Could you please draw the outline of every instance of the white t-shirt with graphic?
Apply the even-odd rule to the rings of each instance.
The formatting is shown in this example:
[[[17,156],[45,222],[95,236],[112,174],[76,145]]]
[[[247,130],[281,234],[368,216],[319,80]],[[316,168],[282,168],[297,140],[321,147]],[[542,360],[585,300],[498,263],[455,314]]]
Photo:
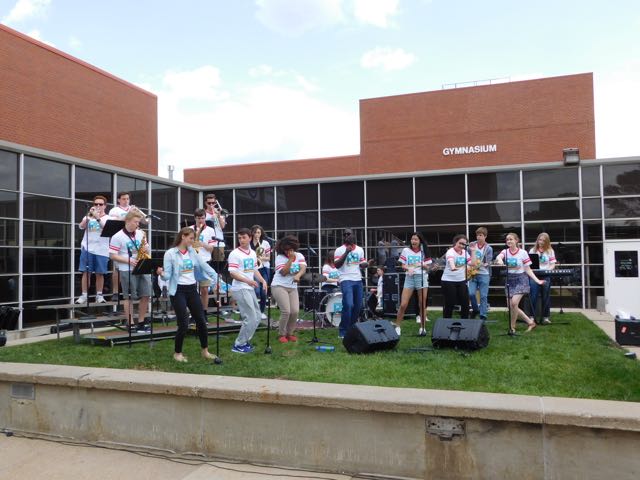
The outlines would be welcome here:
[[[129,205],[126,209],[119,206],[115,206],[110,210],[108,216],[118,220],[124,220],[124,219],[131,209]]]
[[[191,258],[190,254],[188,250],[184,251],[179,251],[181,258],[178,285],[192,285],[196,283],[194,271],[194,262]]]
[[[441,281],[447,281],[458,282],[466,280],[466,266],[470,260],[470,256],[466,250],[464,250],[459,254],[453,247],[446,251],[445,258],[446,262]],[[452,259],[456,270],[452,270],[450,266],[450,259]]]
[[[340,281],[361,281],[362,279],[361,271],[359,265],[362,262],[366,262],[366,260],[363,249],[355,244],[354,247],[348,254],[342,266],[338,269],[340,273]],[[339,260],[346,251],[346,245],[342,245],[335,250],[334,257],[334,261]]]
[[[225,247],[225,242],[217,240],[215,239],[222,239],[224,238],[222,229],[217,214],[213,214],[206,212],[205,220],[212,220],[214,223],[214,233],[215,231],[214,240],[214,246],[219,247]]]
[[[555,251],[551,248],[545,251],[539,251],[535,246],[530,249],[529,253],[535,253],[539,255],[539,265],[541,270],[545,270],[554,269],[556,262]]]
[[[324,282],[321,283],[321,287],[328,285],[332,285],[337,286],[339,282],[340,276],[340,272],[335,267],[328,264],[324,264],[322,270],[322,275],[330,279],[334,280],[338,280],[338,283]]]
[[[402,251],[399,258],[400,263],[408,267],[413,270],[413,275],[419,275],[423,270],[422,264],[425,262],[429,265],[433,263],[432,259],[426,256],[421,250],[415,251],[413,249],[406,247]],[[410,274],[408,270],[406,274]]]
[[[306,261],[303,255],[299,252],[295,252],[296,257],[295,260],[291,263],[288,275],[283,275],[282,270],[289,260],[285,255],[281,254],[277,255],[275,261],[275,274],[271,284],[272,286],[280,286],[288,288],[297,288],[297,284],[293,280],[293,276],[300,272],[302,265],[306,266]]]
[[[498,256],[507,267],[509,274],[519,274],[525,272],[525,267],[531,264],[530,258],[528,254],[525,250],[518,248],[517,252],[513,253],[507,249],[502,250]]]
[[[131,258],[136,258],[138,254],[138,249],[140,246],[144,234],[142,230],[136,228],[135,235],[131,233],[131,236],[125,234],[123,230],[118,231],[111,239],[109,246],[109,250],[110,254],[119,255],[128,258],[130,249],[131,253]],[[129,271],[131,265],[127,262],[114,262],[117,266],[118,270],[123,271]]]
[[[207,245],[212,246],[216,243],[214,239],[215,234],[214,230],[210,226],[205,226],[205,227],[200,234],[198,239],[202,245]],[[198,254],[205,262],[209,262],[211,259],[211,252],[204,248],[200,248]],[[198,230],[194,224],[191,228],[197,233]]]
[[[255,252],[249,248],[245,250],[240,247],[238,247],[229,254],[228,261],[228,268],[230,272],[235,272],[239,273],[248,280],[255,280],[254,276],[257,269],[257,258]],[[239,281],[234,278],[230,289],[231,291],[244,289],[253,290],[252,286],[244,282]]]
[[[109,217],[110,216],[105,215],[98,219],[83,217],[88,220],[85,228],[80,227],[84,232],[84,233],[80,249],[87,250],[87,235],[88,237],[88,251],[92,254],[108,257],[109,255],[109,245],[110,241],[108,237],[101,237],[104,226]]]

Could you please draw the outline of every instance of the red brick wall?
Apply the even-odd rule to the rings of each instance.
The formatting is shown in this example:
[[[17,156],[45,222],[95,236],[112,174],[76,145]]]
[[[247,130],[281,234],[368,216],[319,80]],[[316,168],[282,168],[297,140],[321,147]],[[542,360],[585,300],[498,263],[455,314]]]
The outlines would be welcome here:
[[[596,159],[593,89],[593,76],[584,74],[492,85],[395,96],[360,101],[361,151],[359,156],[277,162],[248,165],[185,169],[185,181],[209,185],[260,182],[445,169],[561,161],[563,148],[578,147],[582,159]],[[443,154],[444,147],[497,145],[497,152],[447,156]]]
[[[155,175],[158,170],[157,114],[157,100],[156,96],[4,26],[0,24],[0,139]]]

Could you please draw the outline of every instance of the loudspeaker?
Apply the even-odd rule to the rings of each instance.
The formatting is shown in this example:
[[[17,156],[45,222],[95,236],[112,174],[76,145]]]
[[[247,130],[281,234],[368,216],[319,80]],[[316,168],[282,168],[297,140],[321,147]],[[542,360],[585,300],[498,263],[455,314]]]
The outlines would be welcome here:
[[[399,338],[392,323],[387,320],[368,320],[370,321],[360,322],[355,324],[347,332],[343,340],[343,345],[349,353],[371,353],[380,350],[387,350],[392,349],[397,345]]]
[[[632,319],[622,319],[617,316],[615,318],[615,334],[616,342],[620,345],[640,346],[640,320]]]
[[[383,310],[385,315],[396,315],[401,301],[401,293],[403,288],[406,275],[405,273],[385,273],[383,280]],[[414,289],[414,293],[411,298],[405,313],[407,315],[413,315],[418,313],[416,300],[417,296]]]
[[[435,347],[451,347],[469,350],[475,350],[484,348],[488,345],[490,337],[488,330],[484,322],[480,320],[462,319],[440,318],[435,321],[432,332],[432,345]]]

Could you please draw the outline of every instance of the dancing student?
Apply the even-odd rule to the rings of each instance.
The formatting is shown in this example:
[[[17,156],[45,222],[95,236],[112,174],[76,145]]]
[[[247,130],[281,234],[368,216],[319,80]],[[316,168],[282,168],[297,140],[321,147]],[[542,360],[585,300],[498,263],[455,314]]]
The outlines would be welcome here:
[[[237,232],[238,247],[230,253],[228,261],[228,268],[233,281],[229,290],[237,303],[242,324],[240,331],[231,350],[235,353],[245,354],[253,351],[253,347],[250,342],[261,320],[260,309],[255,291],[259,281],[266,292],[267,285],[258,270],[256,253],[250,248],[251,232],[248,228],[240,228]]]
[[[327,252],[322,269],[322,274],[326,279],[321,285],[321,290],[328,293],[332,293],[338,289],[339,281],[340,277],[340,273],[335,266],[334,257],[335,250],[331,250]]]
[[[282,238],[276,243],[275,273],[271,286],[272,295],[275,299],[280,310],[279,331],[279,343],[296,342],[298,338],[294,335],[299,308],[298,283],[305,272],[307,266],[304,256],[298,252],[299,242],[297,238],[289,235]]]
[[[79,264],[79,270],[82,274],[81,286],[82,292],[80,297],[76,300],[76,304],[88,303],[88,291],[91,281],[91,273],[95,273],[96,277],[96,303],[105,303],[106,301],[103,295],[104,275],[108,273],[109,249],[109,238],[101,236],[102,231],[109,216],[105,213],[105,209],[107,201],[104,196],[99,195],[94,197],[93,202],[93,206],[88,213],[79,224],[79,228],[85,232],[81,244],[81,252]]]
[[[488,230],[484,227],[480,227],[475,230],[476,236],[476,241],[470,244],[472,253],[473,251],[471,268],[475,269],[476,272],[474,276],[470,278],[468,286],[472,309],[471,318],[475,318],[479,314],[481,320],[486,320],[488,311],[488,295],[491,272],[491,264],[493,260],[493,249],[486,241]],[[477,290],[480,294],[480,305],[478,306],[476,295]]]
[[[252,238],[250,245],[252,250],[256,252],[257,259],[260,266],[259,271],[261,275],[267,284],[268,285],[270,281],[270,267],[271,245],[265,238],[265,233],[263,228],[259,225],[255,225],[251,226]],[[259,301],[262,321],[266,319],[265,311],[268,291],[260,285],[254,290]]]
[[[541,323],[544,325],[550,324],[550,300],[551,276],[543,279],[544,283],[539,285],[531,279],[529,280],[530,290],[531,313],[534,320],[536,319],[536,311],[538,295],[541,294],[542,306],[542,313],[543,319]],[[551,246],[550,237],[547,233],[543,232],[538,235],[535,245],[530,249],[529,253],[535,253],[539,254],[539,262],[541,270],[553,270],[556,265],[556,259],[554,250]]]
[[[543,285],[544,281],[538,279],[530,267],[531,260],[527,252],[518,247],[519,239],[518,235],[514,233],[508,233],[506,237],[506,244],[507,248],[501,251],[496,258],[497,265],[507,265],[507,280],[506,291],[510,313],[510,322],[509,335],[515,334],[516,328],[516,323],[518,316],[528,324],[527,333],[536,327],[536,323],[530,318],[519,308],[519,304],[523,296],[530,291],[528,277],[539,285]]]
[[[460,305],[461,309],[460,313],[460,317],[464,319],[468,318],[469,310],[469,298],[466,274],[467,265],[471,262],[471,258],[466,249],[468,245],[468,240],[465,234],[458,234],[453,239],[453,246],[446,251],[445,258],[446,261],[441,283],[442,292],[444,297],[443,318],[451,318],[455,305]]]
[[[189,312],[195,321],[200,342],[202,358],[213,360],[217,357],[208,351],[208,334],[207,325],[202,306],[200,294],[198,288],[200,279],[205,278],[212,282],[216,282],[218,278],[217,274],[194,249],[195,231],[190,227],[184,227],[178,233],[172,247],[164,253],[163,267],[158,268],[156,272],[162,280],[167,282],[167,288],[171,303],[176,315],[178,329],[176,334],[173,358],[178,362],[188,362],[182,351],[184,339],[188,328],[189,320]]]
[[[418,336],[426,336],[425,326],[427,305],[428,281],[428,273],[426,269],[433,263],[426,242],[420,233],[416,232],[411,234],[410,242],[410,246],[403,249],[399,257],[399,261],[406,274],[403,289],[401,295],[401,302],[398,310],[395,324],[395,328],[398,335],[401,335],[401,324],[403,320],[405,312],[415,289],[417,292],[419,309],[418,314],[420,324]]]
[[[340,286],[342,294],[342,313],[339,328],[339,337],[343,338],[346,333],[358,319],[362,308],[363,292],[362,277],[361,268],[366,268],[368,264],[362,248],[355,243],[355,237],[351,229],[345,229],[343,237],[343,245],[337,248],[334,254],[335,267],[340,271]]]

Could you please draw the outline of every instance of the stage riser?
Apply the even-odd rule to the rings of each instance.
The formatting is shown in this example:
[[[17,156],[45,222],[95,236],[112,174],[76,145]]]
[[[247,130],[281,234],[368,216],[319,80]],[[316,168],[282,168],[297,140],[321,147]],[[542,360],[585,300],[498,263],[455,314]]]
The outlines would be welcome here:
[[[351,474],[373,472],[380,476],[456,479],[558,478],[600,478],[635,479],[640,468],[640,405],[635,403],[412,389],[399,389],[227,377],[6,363],[0,373],[0,428],[65,437],[75,441],[123,443],[255,462]],[[448,440],[440,438],[432,424],[460,424],[459,434]],[[28,394],[33,389],[33,399],[15,397],[16,393]]]

